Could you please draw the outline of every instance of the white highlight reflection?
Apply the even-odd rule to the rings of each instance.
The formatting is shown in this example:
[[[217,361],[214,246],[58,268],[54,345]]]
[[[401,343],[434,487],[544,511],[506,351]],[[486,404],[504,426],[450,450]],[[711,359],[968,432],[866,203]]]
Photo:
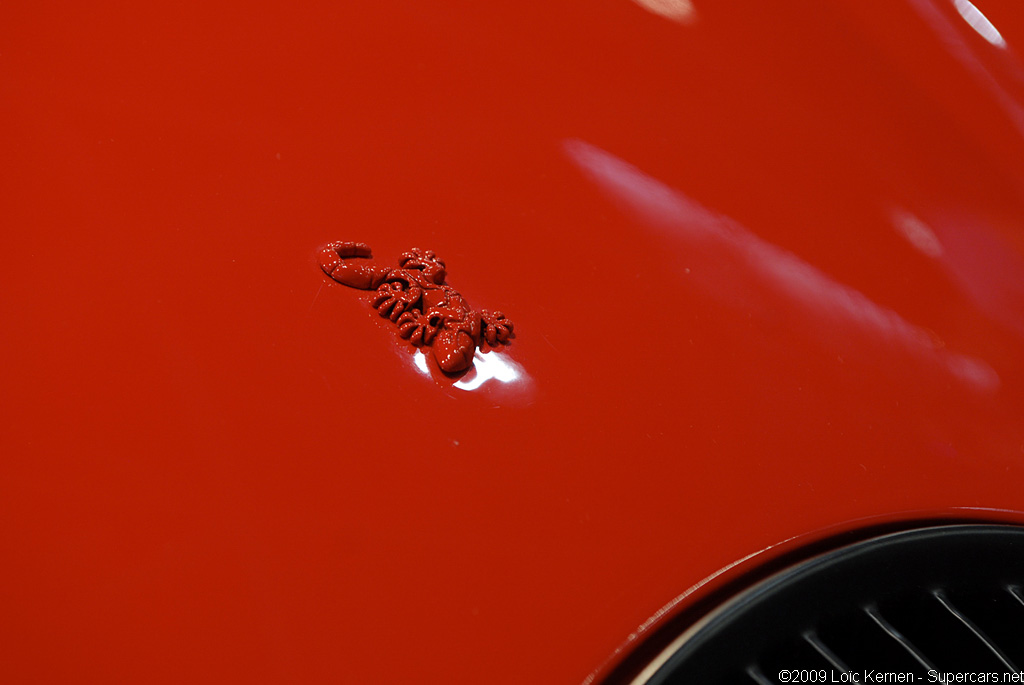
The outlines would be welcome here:
[[[932,258],[940,258],[943,253],[943,247],[935,233],[929,226],[912,213],[902,210],[894,210],[892,217],[894,226],[908,241],[912,246],[925,255]]]
[[[1002,384],[998,375],[984,360],[939,348],[928,332],[904,319],[899,313],[875,303],[858,290],[837,281],[798,256],[760,238],[733,219],[708,210],[679,191],[669,187],[609,153],[581,140],[565,141],[566,152],[588,176],[626,210],[648,226],[683,241],[692,267],[686,269],[687,283],[736,306],[786,320],[797,330],[812,331],[832,348],[855,346],[862,349],[897,351],[935,367],[977,391],[993,392]]]
[[[529,380],[525,370],[505,353],[500,351],[491,351],[485,354],[478,349],[474,354],[474,365],[452,386],[465,391],[474,391],[491,382],[505,384]],[[427,352],[419,348],[412,356],[413,366],[421,375],[430,378],[432,374],[430,363]]]
[[[956,58],[989,93],[998,105],[1013,122],[1019,133],[1024,134],[1024,110],[1013,95],[1004,88],[960,33],[951,19],[937,7],[933,0],[908,0],[909,4],[930,27],[944,44],[951,55]],[[990,36],[998,38],[998,42],[992,44],[1005,49],[1006,44],[1002,37],[981,13],[970,3],[965,0],[954,0],[955,6],[965,20],[988,41],[992,42]],[[1019,78],[1020,72],[1018,63],[1013,59],[1013,68]],[[989,32],[987,36],[979,26]]]
[[[430,376],[430,371],[426,354],[421,350],[416,350],[413,356],[414,365],[421,374],[428,377]]]
[[[636,4],[653,13],[673,21],[683,24],[692,22],[695,18],[695,11],[692,3],[688,0],[633,0]]]
[[[980,12],[975,5],[968,0],[953,0],[954,5],[961,16],[975,31],[991,44],[1002,49],[1006,49],[1006,42],[998,31],[990,21]]]
[[[461,379],[454,383],[454,387],[467,391],[474,391],[490,381],[495,381],[501,383],[510,383],[519,379],[523,374],[523,368],[502,352],[494,351],[484,354],[477,350],[474,355],[474,367]]]

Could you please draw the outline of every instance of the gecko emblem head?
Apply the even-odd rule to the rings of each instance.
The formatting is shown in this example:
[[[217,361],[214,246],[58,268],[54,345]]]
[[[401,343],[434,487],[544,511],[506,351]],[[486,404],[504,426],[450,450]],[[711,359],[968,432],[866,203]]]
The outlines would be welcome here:
[[[417,346],[431,346],[436,364],[446,373],[457,373],[472,366],[475,350],[484,342],[492,346],[508,344],[513,335],[513,323],[500,312],[472,309],[460,293],[445,282],[447,274],[445,263],[432,251],[415,248],[401,255],[396,268],[373,261],[370,248],[362,243],[339,241],[324,246],[319,252],[319,263],[323,271],[335,281],[354,288],[375,291],[372,303],[382,317],[388,318],[397,325],[399,335]]]

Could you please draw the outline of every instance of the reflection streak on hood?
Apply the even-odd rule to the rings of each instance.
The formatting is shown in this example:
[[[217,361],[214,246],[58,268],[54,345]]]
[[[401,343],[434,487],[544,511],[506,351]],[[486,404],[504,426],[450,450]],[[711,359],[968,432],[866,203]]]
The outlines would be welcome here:
[[[783,300],[790,306],[790,316],[814,320],[810,329],[827,338],[821,342],[830,346],[843,341],[863,347],[869,344],[909,353],[913,358],[938,367],[974,391],[991,393],[1001,385],[997,373],[983,360],[941,349],[925,330],[911,323],[892,310],[875,303],[859,291],[832,278],[798,256],[760,238],[729,217],[717,214],[604,150],[580,140],[566,140],[563,147],[572,161],[626,212],[645,225],[666,236],[681,240],[693,267],[686,277],[689,283],[734,306],[770,313],[770,300]]]

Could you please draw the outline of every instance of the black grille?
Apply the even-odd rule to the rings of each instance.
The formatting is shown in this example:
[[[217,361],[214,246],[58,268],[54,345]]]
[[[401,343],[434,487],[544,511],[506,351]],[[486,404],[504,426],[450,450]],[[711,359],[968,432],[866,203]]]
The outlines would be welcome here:
[[[872,677],[913,678],[910,682],[941,682],[949,674],[993,674],[991,682],[1024,682],[1024,530],[1004,526],[956,525],[887,535],[830,552],[775,575],[731,600],[677,640],[646,671],[641,683],[715,683],[872,682]]]

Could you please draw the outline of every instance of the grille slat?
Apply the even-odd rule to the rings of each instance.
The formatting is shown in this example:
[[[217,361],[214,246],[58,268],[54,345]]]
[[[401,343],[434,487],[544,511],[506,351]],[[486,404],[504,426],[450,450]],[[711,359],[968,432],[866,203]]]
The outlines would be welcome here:
[[[1024,592],[1023,594],[1020,586],[1011,585],[1006,588],[1009,593],[1016,598],[1021,605],[1024,606]]]
[[[803,639],[834,668],[844,673],[848,673],[851,671],[842,661],[829,647],[825,645],[813,631],[808,631],[803,634]]]
[[[945,609],[957,619],[975,635],[982,643],[1004,666],[1010,672],[1017,672],[1017,669],[1003,651],[972,621],[962,612],[954,606],[942,590],[934,590],[931,595],[936,598]]]
[[[755,666],[751,666],[746,669],[747,676],[748,674],[752,680],[759,685],[775,685]]]
[[[875,605],[870,605],[863,608],[865,614],[890,637],[906,650],[909,655],[919,664],[927,670],[937,670],[930,660],[896,628],[883,617]]]

